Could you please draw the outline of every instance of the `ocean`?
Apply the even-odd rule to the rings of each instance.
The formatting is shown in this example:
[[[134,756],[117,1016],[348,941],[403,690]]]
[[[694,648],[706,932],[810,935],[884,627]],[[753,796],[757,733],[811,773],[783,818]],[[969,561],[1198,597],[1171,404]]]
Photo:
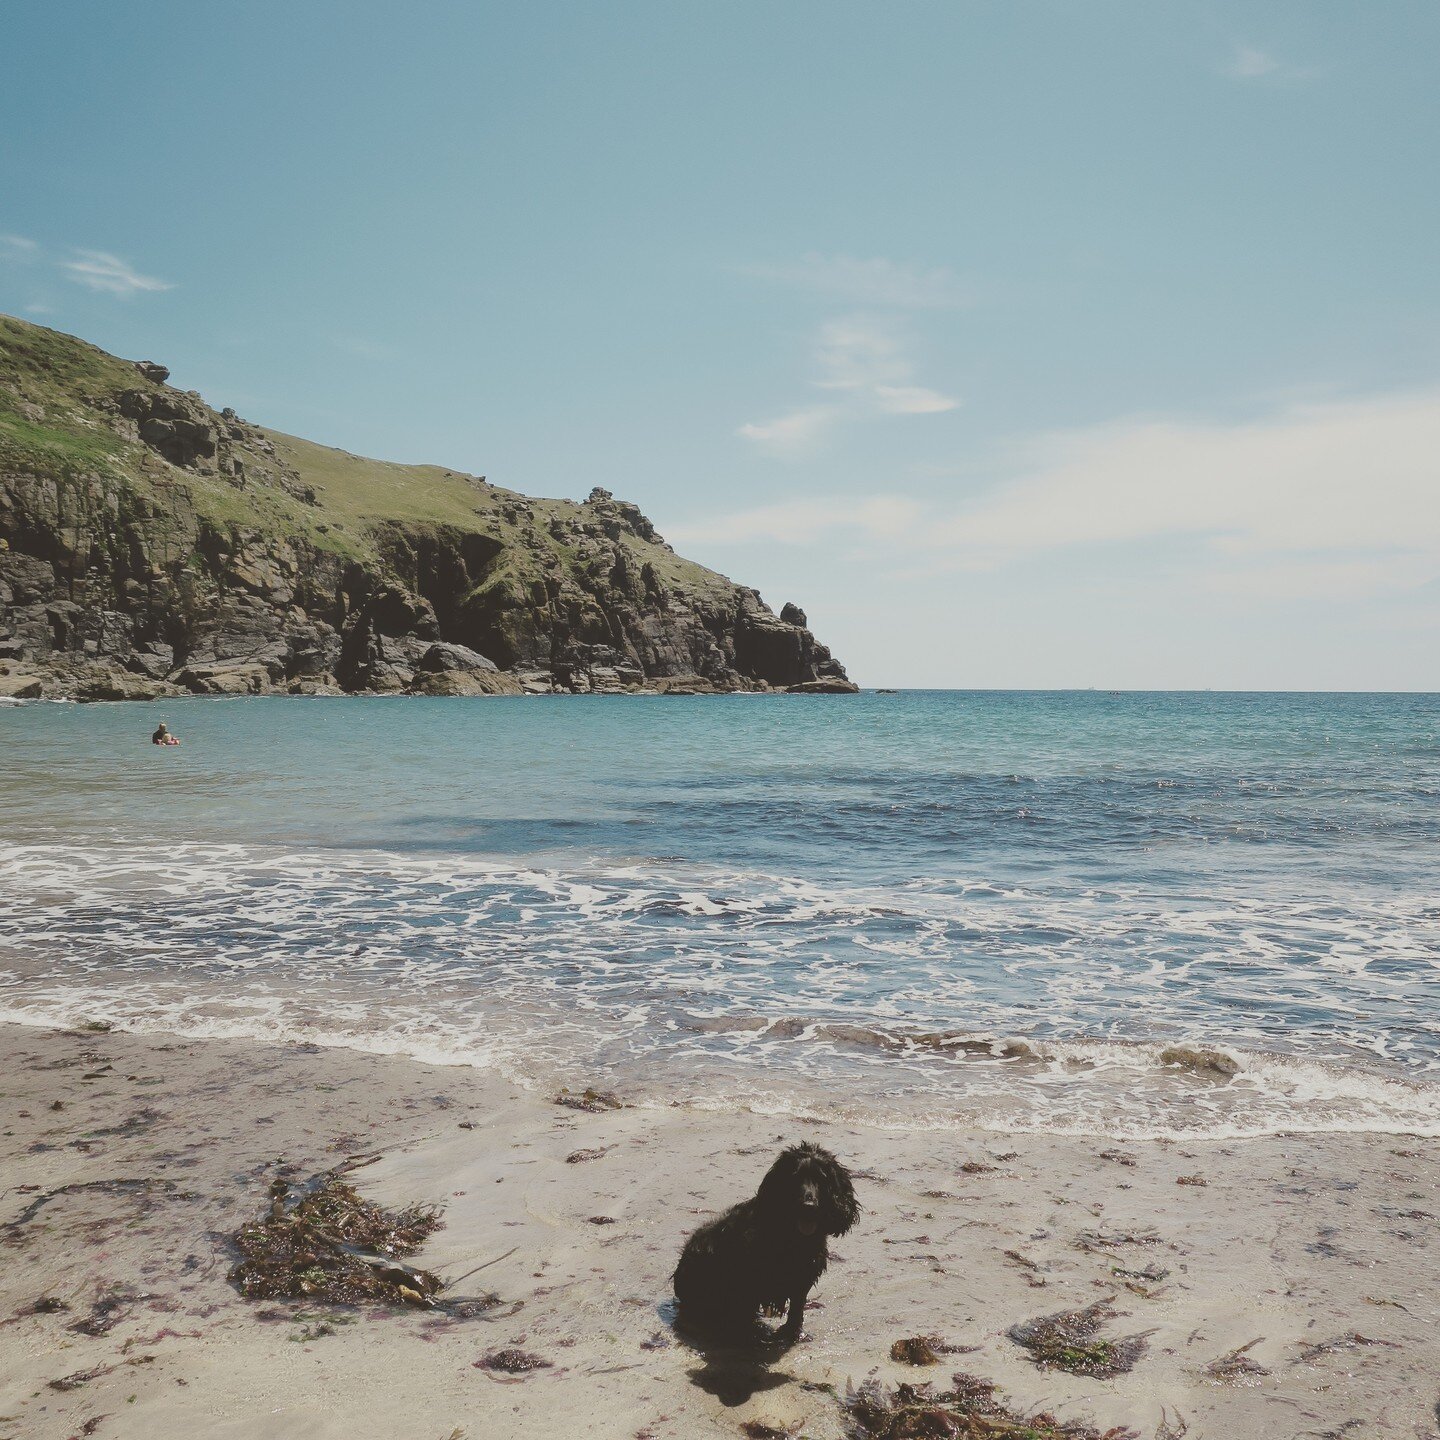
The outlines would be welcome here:
[[[915,691],[854,696],[184,699],[153,706],[33,704],[0,710],[0,1019],[52,1025],[104,1020],[126,1029],[311,1041],[498,1068],[524,1087],[616,1088],[632,1100],[859,1119],[873,1125],[1195,1138],[1344,1130],[1440,1135],[1440,697],[1429,695]],[[178,749],[148,743],[160,717],[184,740]]]

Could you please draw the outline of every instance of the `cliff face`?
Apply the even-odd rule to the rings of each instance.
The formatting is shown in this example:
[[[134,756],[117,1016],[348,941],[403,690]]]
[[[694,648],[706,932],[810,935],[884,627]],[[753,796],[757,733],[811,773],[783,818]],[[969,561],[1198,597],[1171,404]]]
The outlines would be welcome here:
[[[629,690],[854,689],[794,605],[775,616],[755,592],[676,555],[637,508],[597,488],[584,503],[529,498],[452,470],[376,462],[263,429],[169,386],[164,366],[120,360],[69,336],[0,316],[0,693],[111,699],[186,693],[313,693],[329,690],[455,694]]]

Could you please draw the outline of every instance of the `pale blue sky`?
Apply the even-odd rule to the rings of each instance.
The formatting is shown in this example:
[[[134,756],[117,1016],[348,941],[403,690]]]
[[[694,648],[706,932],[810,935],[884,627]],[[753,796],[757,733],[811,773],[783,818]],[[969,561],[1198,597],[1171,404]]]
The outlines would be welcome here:
[[[263,423],[375,456],[455,464],[530,493],[582,496],[596,483],[638,502],[680,549],[781,601],[796,599],[862,684],[1440,689],[1440,6],[1429,0],[1135,3],[681,3],[97,3],[9,0],[0,29],[0,308],[172,366],[174,380]]]

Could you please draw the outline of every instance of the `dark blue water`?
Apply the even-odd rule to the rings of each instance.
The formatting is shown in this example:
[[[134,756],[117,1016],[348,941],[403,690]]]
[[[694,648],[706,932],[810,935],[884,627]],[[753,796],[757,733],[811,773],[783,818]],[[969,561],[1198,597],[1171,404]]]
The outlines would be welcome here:
[[[291,1035],[503,1067],[523,1079],[600,1078],[652,1095],[781,1109],[829,1107],[891,1123],[1237,1134],[1282,1128],[1440,1128],[1440,698],[1431,696],[912,692],[894,696],[181,701],[157,707],[36,705],[0,711],[0,1002],[9,1016],[53,1021],[95,1017],[202,1033]],[[166,752],[147,743],[161,715],[186,743]]]

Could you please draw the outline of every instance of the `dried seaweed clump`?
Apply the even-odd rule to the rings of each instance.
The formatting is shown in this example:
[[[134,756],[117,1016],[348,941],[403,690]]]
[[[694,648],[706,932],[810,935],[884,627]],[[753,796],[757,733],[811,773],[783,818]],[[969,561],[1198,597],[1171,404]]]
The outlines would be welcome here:
[[[539,1369],[548,1368],[551,1363],[538,1356],[515,1347],[509,1347],[490,1352],[473,1362],[473,1368],[480,1368],[512,1375],[527,1373]]]
[[[893,1343],[890,1350],[890,1358],[894,1361],[914,1366],[931,1366],[939,1363],[940,1355],[946,1348],[941,1340],[935,1336],[916,1336],[898,1340]]]
[[[937,1336],[916,1336],[895,1341],[890,1348],[890,1358],[894,1361],[914,1366],[931,1366],[939,1363],[941,1354],[946,1348]]]
[[[1215,1359],[1204,1368],[1204,1375],[1209,1379],[1218,1383],[1243,1386],[1254,1386],[1271,1373],[1247,1353],[1263,1341],[1264,1337],[1257,1337],[1249,1342]]]
[[[234,1237],[239,1257],[229,1276],[246,1298],[319,1300],[340,1304],[388,1303],[431,1307],[443,1284],[436,1276],[401,1263],[398,1258],[412,1253],[442,1224],[437,1210],[416,1204],[391,1213],[365,1200],[333,1170],[320,1178],[293,1200],[288,1182],[278,1178],[271,1186],[271,1211],[264,1219],[245,1224]]]
[[[981,1347],[955,1345],[936,1335],[907,1337],[893,1342],[889,1353],[892,1361],[917,1366],[927,1366],[940,1363],[940,1356],[973,1352]]]
[[[1035,1364],[1042,1370],[1058,1369],[1077,1375],[1106,1379],[1130,1371],[1146,1351],[1144,1335],[1109,1339],[1099,1337],[1100,1327],[1115,1314],[1106,1303],[1100,1302],[1080,1310],[1041,1317],[1012,1327],[1008,1332],[1009,1338],[1029,1351]]]
[[[612,1093],[598,1090],[592,1087],[588,1087],[582,1092],[577,1093],[564,1089],[555,1097],[553,1103],[560,1106],[592,1113],[598,1113],[608,1110],[624,1108],[623,1102]]]
[[[1400,1348],[1392,1341],[1367,1337],[1354,1330],[1319,1342],[1302,1345],[1295,1363],[1311,1363],[1317,1359],[1335,1353],[1366,1347],[1384,1346],[1390,1348]]]
[[[873,1382],[857,1390],[849,1389],[843,1402],[849,1440],[916,1440],[920,1437],[946,1437],[950,1440],[1055,1440],[1136,1440],[1136,1432],[1119,1426],[1102,1433],[1082,1421],[1063,1422],[1047,1411],[1026,1415],[1008,1406],[993,1383],[962,1373],[955,1374],[950,1391],[936,1392],[931,1386],[902,1384],[889,1393]]]

